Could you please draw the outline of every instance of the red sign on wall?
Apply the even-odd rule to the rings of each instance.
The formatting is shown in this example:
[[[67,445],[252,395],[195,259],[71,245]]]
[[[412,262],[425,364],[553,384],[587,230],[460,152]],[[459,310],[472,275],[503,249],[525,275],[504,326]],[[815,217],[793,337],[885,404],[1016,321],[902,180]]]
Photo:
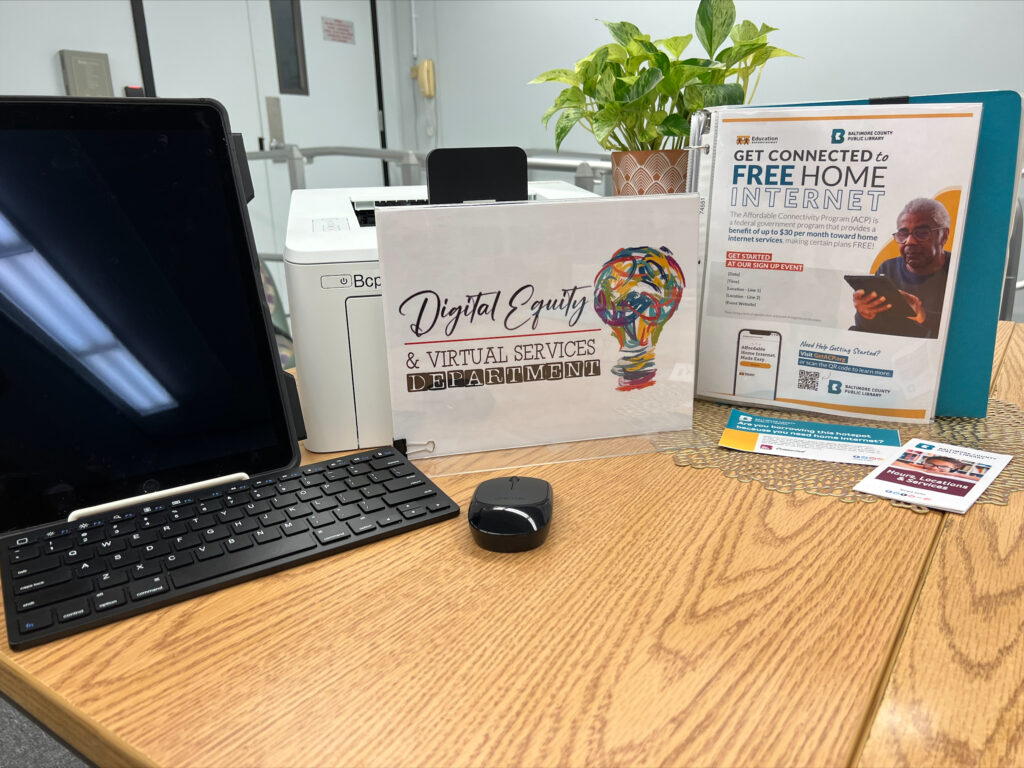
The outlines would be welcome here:
[[[355,43],[354,32],[354,23],[350,21],[325,17],[321,17],[322,21],[323,35],[324,40],[353,44]]]

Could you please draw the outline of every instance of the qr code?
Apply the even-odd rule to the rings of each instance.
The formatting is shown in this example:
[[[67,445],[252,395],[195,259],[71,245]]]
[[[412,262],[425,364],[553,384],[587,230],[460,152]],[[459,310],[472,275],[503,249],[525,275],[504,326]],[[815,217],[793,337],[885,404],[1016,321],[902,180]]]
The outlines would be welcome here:
[[[798,381],[797,388],[807,390],[817,390],[819,385],[820,372],[814,371],[802,371],[798,371]]]

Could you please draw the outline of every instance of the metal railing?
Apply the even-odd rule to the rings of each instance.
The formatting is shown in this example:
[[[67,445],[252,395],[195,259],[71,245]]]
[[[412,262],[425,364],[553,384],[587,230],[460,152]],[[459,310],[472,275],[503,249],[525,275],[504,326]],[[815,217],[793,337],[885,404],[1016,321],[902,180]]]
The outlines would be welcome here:
[[[426,153],[403,150],[380,149],[342,146],[330,146],[302,148],[292,144],[284,144],[268,150],[246,152],[248,160],[269,160],[288,163],[290,186],[292,190],[306,188],[305,166],[324,156],[339,156],[377,159],[396,164],[400,171],[402,185],[415,185],[421,183],[425,172]],[[527,164],[528,170],[542,170],[574,173],[574,184],[589,191],[601,190],[606,195],[612,164],[606,155],[545,156],[539,153],[531,155],[528,150]]]

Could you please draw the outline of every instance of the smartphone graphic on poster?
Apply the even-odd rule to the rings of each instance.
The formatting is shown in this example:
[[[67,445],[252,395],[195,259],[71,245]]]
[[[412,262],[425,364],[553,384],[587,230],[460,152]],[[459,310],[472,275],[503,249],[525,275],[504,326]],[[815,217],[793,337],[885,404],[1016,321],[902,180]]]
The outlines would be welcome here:
[[[781,345],[781,334],[776,331],[748,329],[742,329],[738,334],[733,393],[735,396],[769,400],[775,400],[777,393],[778,367]]]

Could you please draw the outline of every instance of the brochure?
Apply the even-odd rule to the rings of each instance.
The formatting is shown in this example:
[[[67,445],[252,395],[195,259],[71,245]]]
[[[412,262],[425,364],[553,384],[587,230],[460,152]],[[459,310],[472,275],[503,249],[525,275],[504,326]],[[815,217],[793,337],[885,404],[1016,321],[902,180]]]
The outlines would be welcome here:
[[[720,446],[742,451],[851,464],[879,465],[887,461],[901,445],[898,430],[794,420],[761,416],[733,409],[719,444]]]
[[[439,455],[684,429],[692,426],[697,294],[697,196],[665,195],[540,202],[387,208],[378,210],[377,227],[390,387],[395,436],[406,440],[411,455]]]
[[[697,395],[709,399],[911,422],[929,421],[934,412],[960,252],[964,217],[974,163],[981,109],[977,104],[800,107],[716,110],[713,114],[713,154],[700,165],[701,194],[707,201],[704,288],[701,316]]]
[[[985,452],[957,446],[915,439],[907,442],[893,459],[875,470],[855,486],[855,490],[963,515],[1011,460],[1012,456]]]

